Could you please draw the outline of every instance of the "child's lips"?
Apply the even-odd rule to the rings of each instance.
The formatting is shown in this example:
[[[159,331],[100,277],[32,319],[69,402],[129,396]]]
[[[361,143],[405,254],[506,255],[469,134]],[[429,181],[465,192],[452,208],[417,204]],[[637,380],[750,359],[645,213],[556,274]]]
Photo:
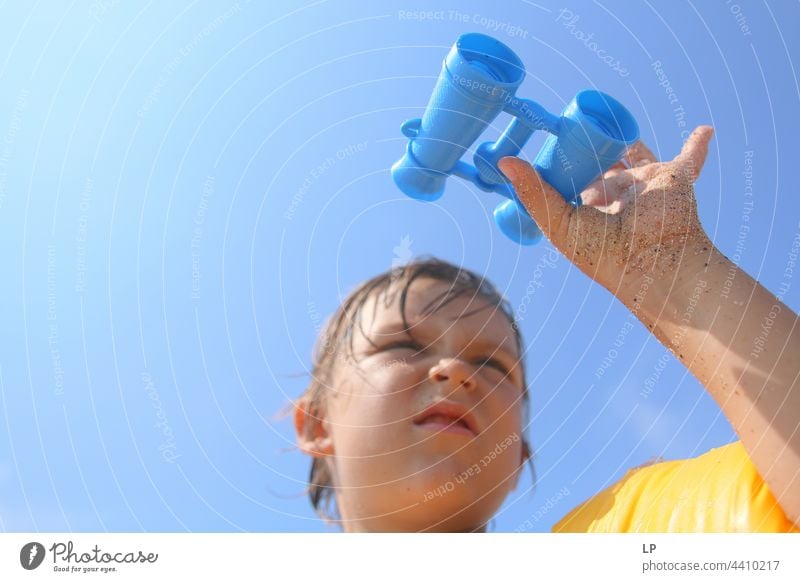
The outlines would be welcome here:
[[[427,407],[415,417],[414,423],[425,428],[456,434],[464,434],[475,438],[479,433],[478,424],[471,410],[465,404],[446,399],[442,399]]]
[[[446,432],[456,434],[460,434],[472,437],[476,436],[474,432],[469,428],[463,420],[441,415],[432,415],[417,424],[417,425],[430,430],[434,430],[438,432]]]

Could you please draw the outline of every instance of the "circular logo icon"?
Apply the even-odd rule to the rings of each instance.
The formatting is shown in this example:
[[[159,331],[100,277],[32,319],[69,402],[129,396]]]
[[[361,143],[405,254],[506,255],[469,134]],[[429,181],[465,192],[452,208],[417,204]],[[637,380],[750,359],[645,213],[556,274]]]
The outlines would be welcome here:
[[[29,542],[23,546],[20,552],[20,562],[23,568],[27,570],[32,570],[38,567],[43,561],[45,557],[45,549],[43,545],[37,542]]]

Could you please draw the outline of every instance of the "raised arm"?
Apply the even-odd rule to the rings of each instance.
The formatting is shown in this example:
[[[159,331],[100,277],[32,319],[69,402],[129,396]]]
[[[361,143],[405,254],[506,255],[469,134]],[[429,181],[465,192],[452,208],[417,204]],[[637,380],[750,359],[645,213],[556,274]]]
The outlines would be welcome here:
[[[554,246],[583,271],[621,300],[711,393],[740,438],[754,464],[789,519],[800,526],[800,331],[796,314],[715,248],[699,222],[693,185],[703,165],[713,130],[705,125],[695,129],[676,159],[661,164],[641,141],[631,148],[625,164],[618,164],[582,193],[583,207],[571,207],[526,162],[512,157],[500,161],[500,168],[512,182],[518,196]]]

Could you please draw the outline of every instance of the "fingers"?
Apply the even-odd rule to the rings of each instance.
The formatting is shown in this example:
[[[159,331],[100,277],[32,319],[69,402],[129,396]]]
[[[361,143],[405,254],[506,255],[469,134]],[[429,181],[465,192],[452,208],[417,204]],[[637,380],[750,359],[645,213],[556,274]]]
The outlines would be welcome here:
[[[640,139],[636,143],[627,150],[625,158],[631,168],[636,167],[659,161],[651,151]]]
[[[604,207],[621,200],[623,194],[628,191],[634,180],[633,175],[629,172],[617,172],[612,174],[608,173],[601,179],[597,180],[591,184],[581,193],[581,198],[584,205],[596,207]]]
[[[693,182],[697,180],[701,171],[707,156],[709,144],[714,132],[711,126],[703,125],[697,127],[685,142],[681,151],[674,160],[682,169],[685,175]]]
[[[538,173],[526,162],[514,157],[505,157],[498,162],[498,167],[511,183],[517,196],[537,223],[546,237],[556,246],[566,239],[570,216],[576,210],[557,191],[544,181]]]
[[[610,179],[623,173],[627,172],[628,168],[622,161],[619,161],[606,170],[598,180]]]

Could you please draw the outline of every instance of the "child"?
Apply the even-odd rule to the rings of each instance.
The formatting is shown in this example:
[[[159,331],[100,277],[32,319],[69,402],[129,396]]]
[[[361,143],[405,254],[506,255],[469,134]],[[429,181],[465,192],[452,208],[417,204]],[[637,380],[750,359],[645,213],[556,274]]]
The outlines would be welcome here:
[[[713,130],[701,126],[689,137],[681,153],[671,162],[659,163],[641,141],[630,149],[626,165],[619,163],[582,193],[583,207],[572,208],[523,161],[508,157],[499,163],[519,197],[553,245],[587,274],[619,298],[692,372],[716,400],[742,440],[695,459],[663,463],[629,472],[622,481],[578,507],[555,526],[554,531],[793,531],[800,518],[800,387],[800,336],[796,315],[717,251],[699,224],[692,185],[703,165]],[[309,493],[314,508],[324,516],[325,503],[334,500],[344,531],[482,531],[517,481],[531,453],[524,435],[528,401],[521,340],[510,309],[494,287],[474,274],[436,259],[413,262],[365,282],[346,299],[324,329],[316,351],[311,385],[295,406],[295,424],[300,449],[313,457]],[[714,512],[709,500],[728,505]]]

